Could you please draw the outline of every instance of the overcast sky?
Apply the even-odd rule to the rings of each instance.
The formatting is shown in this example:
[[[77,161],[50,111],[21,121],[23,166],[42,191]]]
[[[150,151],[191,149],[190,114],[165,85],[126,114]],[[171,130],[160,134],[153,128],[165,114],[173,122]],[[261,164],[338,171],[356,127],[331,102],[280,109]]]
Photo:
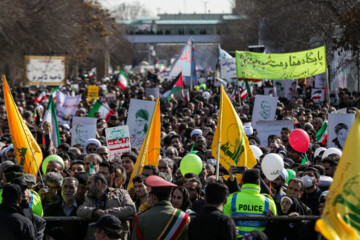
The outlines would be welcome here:
[[[195,13],[193,12],[200,13],[204,13],[206,7],[206,12],[210,11],[210,13],[231,13],[231,10],[234,0],[98,0],[102,5],[107,8],[119,5],[125,2],[129,3],[138,1],[141,5],[150,10],[153,16],[155,16],[159,13]]]

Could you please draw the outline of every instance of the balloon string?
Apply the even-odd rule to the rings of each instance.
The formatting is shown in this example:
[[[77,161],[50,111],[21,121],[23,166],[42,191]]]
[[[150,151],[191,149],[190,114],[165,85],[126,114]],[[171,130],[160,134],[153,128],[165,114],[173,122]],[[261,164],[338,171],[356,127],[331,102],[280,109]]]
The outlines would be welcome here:
[[[271,187],[272,189],[271,184],[271,180],[270,183],[270,187],[269,194],[272,198],[271,191]]]

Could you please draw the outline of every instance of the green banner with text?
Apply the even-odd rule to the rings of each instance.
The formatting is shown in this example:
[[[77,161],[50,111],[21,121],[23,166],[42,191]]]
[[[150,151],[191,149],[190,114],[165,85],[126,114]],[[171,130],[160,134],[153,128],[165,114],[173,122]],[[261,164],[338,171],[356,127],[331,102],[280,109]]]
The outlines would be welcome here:
[[[284,80],[304,78],[320,74],[326,72],[326,53],[325,46],[324,46],[310,50],[292,53],[274,54],[257,53],[246,51],[236,51],[236,62],[237,78],[256,79]]]

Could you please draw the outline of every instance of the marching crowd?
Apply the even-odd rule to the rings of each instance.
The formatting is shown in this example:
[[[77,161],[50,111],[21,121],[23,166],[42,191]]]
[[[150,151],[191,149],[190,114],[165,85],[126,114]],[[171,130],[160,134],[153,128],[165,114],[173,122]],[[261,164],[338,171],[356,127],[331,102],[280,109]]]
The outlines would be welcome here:
[[[360,102],[358,93],[352,93],[345,89],[339,89],[338,100],[329,105],[325,102],[316,104],[311,98],[311,88],[300,83],[297,89],[297,96],[292,99],[279,98],[276,111],[276,120],[294,120],[294,128],[300,128],[306,131],[310,138],[310,145],[306,153],[297,152],[289,143],[290,128],[284,128],[276,135],[269,135],[267,145],[261,145],[255,128],[251,127],[251,120],[255,94],[264,94],[264,86],[254,87],[251,94],[239,104],[238,97],[232,99],[233,105],[239,116],[250,144],[258,147],[262,153],[257,159],[258,165],[241,173],[237,167],[219,168],[220,180],[216,181],[216,157],[210,152],[217,123],[220,98],[219,87],[215,87],[212,81],[206,81],[206,88],[190,90],[190,98],[176,98],[172,96],[170,101],[161,100],[161,143],[159,166],[145,165],[141,174],[132,179],[133,188],[126,191],[140,150],[136,148],[118,158],[110,159],[110,152],[106,145],[105,128],[125,125],[131,98],[154,101],[156,96],[145,96],[145,89],[160,86],[163,90],[167,83],[136,75],[130,76],[130,86],[122,90],[116,86],[116,74],[114,78],[102,80],[80,78],[71,82],[80,85],[74,92],[82,96],[75,116],[86,117],[92,105],[87,100],[87,85],[106,86],[107,93],[115,94],[116,99],[109,102],[109,107],[117,113],[106,120],[98,117],[96,138],[87,140],[85,144],[71,146],[71,125],[59,124],[61,144],[56,148],[48,136],[53,130],[49,124],[43,124],[42,119],[47,102],[37,103],[33,101],[41,92],[31,87],[13,86],[12,93],[23,118],[42,149],[44,161],[40,169],[43,180],[25,172],[23,167],[17,163],[7,120],[4,102],[0,102],[1,148],[0,233],[4,239],[110,239],[306,239],[322,239],[314,229],[314,221],[264,221],[234,221],[231,216],[249,216],[253,215],[278,216],[322,215],[327,194],[342,150],[326,155],[326,145],[316,141],[316,135],[327,118],[328,114],[340,108],[346,108],[348,113],[353,113]],[[270,184],[261,170],[260,163],[267,153],[278,153],[283,159],[285,168],[293,170],[294,177],[285,170]],[[199,175],[191,173],[182,175],[179,166],[183,157],[194,151],[202,160],[203,168]],[[85,221],[46,222],[42,217],[52,216],[78,216]],[[67,84],[59,89],[66,94],[72,93],[71,85]],[[230,96],[235,86],[230,85],[226,88]],[[90,166],[94,168],[95,173],[88,175]],[[49,99],[52,88],[48,87],[46,91]],[[106,92],[100,88],[100,97]],[[204,96],[203,91],[209,92],[209,96]]]

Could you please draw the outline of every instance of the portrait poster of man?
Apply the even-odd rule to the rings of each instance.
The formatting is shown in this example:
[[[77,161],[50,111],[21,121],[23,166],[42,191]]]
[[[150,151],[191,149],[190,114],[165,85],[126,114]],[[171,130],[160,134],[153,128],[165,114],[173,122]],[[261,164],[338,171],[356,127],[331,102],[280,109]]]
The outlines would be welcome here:
[[[151,118],[155,105],[155,101],[148,101],[135,99],[131,99],[128,114],[127,121],[128,127],[129,125],[130,137],[131,147],[135,147],[140,149],[146,134]]]
[[[87,139],[92,138],[96,138],[96,123],[97,119],[96,118],[84,117],[74,117],[73,119],[71,133],[71,146],[73,146],[76,144],[80,144],[84,145]]]
[[[341,150],[343,149],[347,136],[353,123],[355,119],[355,114],[329,114],[328,117],[328,137],[327,146],[330,147],[335,147]]]
[[[81,95],[73,96],[75,97],[65,95],[65,94],[60,91],[57,91],[56,96],[56,110],[59,123],[66,124],[70,124],[72,118],[75,114],[77,110],[79,103],[81,99]]]
[[[252,125],[254,129],[256,125],[256,122],[261,121],[270,121],[275,119],[276,108],[277,106],[278,97],[274,97],[262,95],[256,95],[255,97],[255,101],[252,116]]]

